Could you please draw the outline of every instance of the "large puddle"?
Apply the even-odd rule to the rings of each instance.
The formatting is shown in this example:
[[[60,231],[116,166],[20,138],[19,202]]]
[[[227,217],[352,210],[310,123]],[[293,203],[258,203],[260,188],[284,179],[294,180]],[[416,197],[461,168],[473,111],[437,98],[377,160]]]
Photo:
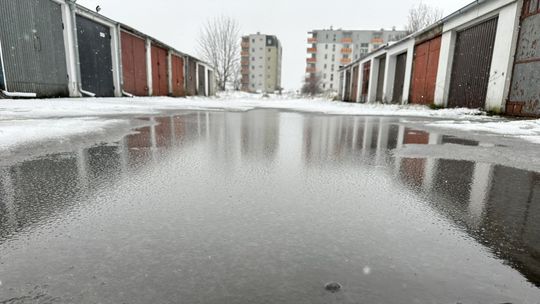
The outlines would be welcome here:
[[[432,132],[399,123],[399,118],[325,116],[264,110],[242,113],[220,112],[195,112],[177,116],[148,118],[155,125],[139,129],[119,142],[78,149],[69,153],[55,154],[0,167],[0,303],[540,303],[540,173],[481,158],[482,151],[499,147],[491,141]],[[445,152],[450,157],[407,155],[398,152],[412,148],[421,152],[423,148]],[[328,282],[338,282],[343,288],[334,294],[324,290]],[[454,150],[468,157],[452,157]]]

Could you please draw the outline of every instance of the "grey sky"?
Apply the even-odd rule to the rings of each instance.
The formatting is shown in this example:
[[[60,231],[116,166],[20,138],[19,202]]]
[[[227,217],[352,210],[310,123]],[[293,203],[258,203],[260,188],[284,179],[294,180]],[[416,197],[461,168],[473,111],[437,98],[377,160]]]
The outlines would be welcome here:
[[[103,15],[130,25],[180,50],[197,56],[196,43],[201,25],[208,19],[220,15],[234,16],[241,25],[242,35],[259,32],[277,35],[283,45],[283,86],[287,89],[296,89],[300,87],[304,74],[307,43],[307,32],[313,29],[329,28],[332,24],[333,28],[356,29],[391,29],[393,25],[399,29],[404,27],[409,9],[420,0],[394,0],[390,1],[356,0],[327,1],[317,0],[200,0],[190,1],[168,0],[79,0],[78,3],[93,9],[99,4],[102,8]],[[441,8],[445,14],[449,14],[468,4],[471,0],[426,0],[422,2]]]

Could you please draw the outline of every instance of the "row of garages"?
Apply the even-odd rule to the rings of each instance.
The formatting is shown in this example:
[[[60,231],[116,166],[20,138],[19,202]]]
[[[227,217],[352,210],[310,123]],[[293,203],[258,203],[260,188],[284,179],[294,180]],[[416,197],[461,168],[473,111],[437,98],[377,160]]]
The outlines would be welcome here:
[[[429,27],[394,43],[389,44],[346,66],[341,69],[340,97],[345,101],[435,105],[441,107],[456,107],[479,108],[491,111],[523,116],[540,116],[540,13],[539,0],[478,0]]]
[[[4,97],[75,97],[88,96],[92,97],[149,96],[173,96],[177,97],[199,95],[208,96],[214,94],[214,72],[210,66],[202,61],[181,52],[161,42],[130,27],[102,16],[69,0],[1,0],[0,5],[0,94]]]

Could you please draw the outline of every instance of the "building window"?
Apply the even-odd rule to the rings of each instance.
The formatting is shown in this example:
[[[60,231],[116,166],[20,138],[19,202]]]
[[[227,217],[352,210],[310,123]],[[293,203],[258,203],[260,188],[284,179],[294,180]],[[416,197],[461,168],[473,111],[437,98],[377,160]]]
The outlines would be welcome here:
[[[325,49],[328,49],[328,44],[325,44]]]
[[[328,54],[325,54],[325,59],[328,59]]]
[[[361,43],[361,47],[364,48],[366,48],[370,45],[367,43]]]
[[[335,61],[335,55],[333,53],[332,57],[332,61]]]
[[[252,42],[255,43],[255,39],[252,39]]]
[[[333,47],[333,51],[336,51],[336,45],[334,43]]]
[[[330,84],[330,89],[333,89],[333,84]]]
[[[334,74],[331,74],[330,76],[330,80],[333,81],[334,79]]]
[[[326,84],[323,84],[323,89],[326,89]]]
[[[323,79],[326,79],[327,75],[325,72],[323,75]]]
[[[324,64],[324,69],[327,69],[327,64]]]

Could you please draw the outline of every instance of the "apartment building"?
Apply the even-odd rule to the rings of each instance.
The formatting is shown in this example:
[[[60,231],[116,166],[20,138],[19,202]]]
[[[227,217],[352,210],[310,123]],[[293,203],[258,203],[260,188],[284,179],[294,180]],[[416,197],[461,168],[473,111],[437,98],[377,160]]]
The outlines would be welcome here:
[[[257,34],[242,37],[241,63],[242,83],[242,90],[253,93],[257,92],[272,93],[281,89],[281,76],[282,54],[282,47],[280,42],[276,36],[257,33]]]
[[[306,73],[306,78],[317,76],[321,77],[321,88],[325,91],[338,91],[339,81],[339,71],[340,67],[349,64],[353,61],[361,58],[376,49],[389,42],[400,40],[408,34],[404,31],[399,31],[395,29],[389,30],[343,30],[341,29],[335,30],[331,28],[327,30],[315,30],[308,33],[309,36],[307,41],[309,45],[307,51],[308,55]]]

